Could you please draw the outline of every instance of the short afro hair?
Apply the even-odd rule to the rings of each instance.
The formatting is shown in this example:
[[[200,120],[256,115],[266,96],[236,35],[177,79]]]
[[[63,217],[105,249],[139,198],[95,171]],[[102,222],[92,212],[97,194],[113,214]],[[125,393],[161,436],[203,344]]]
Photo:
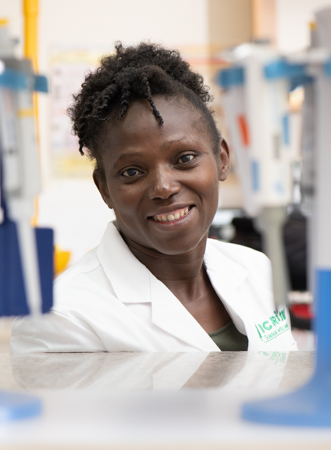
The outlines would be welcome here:
[[[99,139],[105,121],[116,118],[120,120],[124,117],[131,103],[139,99],[147,99],[151,107],[152,113],[162,126],[163,119],[154,104],[153,97],[162,96],[184,98],[195,108],[200,111],[210,133],[215,153],[218,152],[221,136],[216,126],[212,113],[206,105],[212,98],[209,92],[209,87],[205,85],[202,76],[192,71],[188,63],[183,60],[178,51],[166,49],[157,44],[147,43],[141,43],[136,46],[124,47],[120,42],[115,45],[115,54],[103,57],[100,65],[95,72],[91,72],[87,75],[79,93],[73,96],[74,102],[68,109],[68,114],[73,124],[73,133],[79,137],[79,151],[83,156],[85,147],[90,158],[95,161],[100,168]]]

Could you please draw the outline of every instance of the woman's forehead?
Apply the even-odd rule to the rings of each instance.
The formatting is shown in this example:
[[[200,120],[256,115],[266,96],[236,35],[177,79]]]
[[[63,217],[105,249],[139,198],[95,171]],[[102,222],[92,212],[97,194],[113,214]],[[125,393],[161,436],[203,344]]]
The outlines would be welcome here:
[[[102,140],[108,147],[112,146],[136,144],[138,142],[147,141],[158,136],[160,140],[196,139],[202,135],[205,139],[208,134],[208,128],[202,118],[202,113],[185,99],[179,98],[172,98],[156,97],[154,101],[164,121],[163,125],[156,119],[148,102],[144,99],[135,101],[130,106],[126,115],[120,120],[115,118],[109,121],[103,132]]]

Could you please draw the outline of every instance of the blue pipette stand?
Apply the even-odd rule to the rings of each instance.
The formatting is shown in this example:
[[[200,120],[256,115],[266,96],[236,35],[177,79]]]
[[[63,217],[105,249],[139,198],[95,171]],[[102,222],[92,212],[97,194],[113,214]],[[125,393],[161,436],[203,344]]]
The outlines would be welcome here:
[[[312,379],[303,387],[292,393],[282,396],[259,401],[254,401],[244,404],[242,411],[242,417],[247,420],[261,423],[292,426],[331,427],[331,337],[330,328],[331,306],[331,271],[327,270],[324,271],[320,270],[316,275],[317,299],[317,310],[316,329],[318,338],[317,347],[317,359],[315,372]]]
[[[0,316],[25,315],[29,313],[24,286],[17,234],[16,226],[14,222],[9,221],[5,214],[5,220],[0,226]],[[53,231],[49,229],[35,229],[40,272],[42,296],[43,297],[42,312],[48,312],[52,306],[53,296],[52,292],[53,278]],[[40,399],[30,395],[0,391],[0,422],[33,417],[41,413],[41,403]],[[3,197],[1,204],[5,211],[5,203]]]
[[[19,242],[16,223],[9,219],[3,185],[3,174],[0,147],[0,205],[3,215],[3,220],[0,226],[0,316],[17,316],[29,314],[26,291],[25,287]],[[38,261],[39,265],[40,284],[42,299],[42,313],[50,312],[53,301],[53,230],[44,228],[35,228]],[[0,391],[0,422],[15,420],[37,416],[41,413],[42,408],[40,399],[30,395]],[[9,69],[0,73],[0,86],[14,90],[27,89],[27,79],[24,73]],[[37,75],[34,79],[34,90],[47,92],[47,80],[43,77]]]
[[[24,286],[16,226],[14,222],[9,221],[6,215],[5,199],[1,195],[1,205],[5,213],[5,220],[0,226],[0,316],[25,315],[29,313]],[[49,229],[35,229],[40,272],[42,296],[43,297],[42,312],[48,312],[52,306],[53,300],[53,231]],[[41,414],[41,403],[40,399],[30,395],[0,391],[0,422],[21,419],[35,416]]]
[[[0,422],[22,419],[36,416],[41,413],[41,401],[37,398],[29,395],[23,394],[12,393],[0,391]]]
[[[315,285],[316,313],[315,328],[317,336],[317,358],[315,372],[311,380],[299,390],[289,394],[267,400],[247,402],[243,407],[242,416],[246,420],[263,423],[294,426],[331,427],[331,332],[330,328],[331,306],[331,241],[330,237],[331,221],[331,210],[329,204],[329,198],[331,190],[331,179],[330,175],[331,159],[330,145],[331,137],[331,128],[329,123],[331,99],[331,59],[325,65],[321,65],[314,82],[316,87],[316,164],[315,185],[316,193],[313,220],[315,220],[316,226],[314,237],[315,263]]]

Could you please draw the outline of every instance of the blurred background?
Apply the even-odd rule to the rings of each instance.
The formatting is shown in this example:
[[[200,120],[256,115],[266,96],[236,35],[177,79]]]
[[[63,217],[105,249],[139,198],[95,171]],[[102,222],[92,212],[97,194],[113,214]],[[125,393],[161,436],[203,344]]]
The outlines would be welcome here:
[[[38,64],[40,73],[47,76],[50,86],[50,95],[39,95],[39,127],[40,157],[43,191],[39,199],[37,226],[51,226],[55,231],[56,246],[63,251],[70,252],[69,266],[77,261],[90,249],[98,245],[107,223],[113,219],[113,214],[103,202],[93,183],[91,175],[93,168],[88,159],[79,155],[77,139],[71,134],[69,118],[65,115],[73,93],[78,91],[86,73],[96,67],[101,55],[112,53],[116,40],[126,45],[148,40],[179,50],[194,69],[202,74],[214,97],[213,107],[221,131],[232,147],[222,109],[222,92],[215,80],[217,72],[226,65],[222,58],[222,51],[227,47],[258,40],[268,40],[282,52],[289,53],[309,46],[310,29],[309,25],[316,10],[331,4],[331,0],[117,0],[39,0],[38,29]],[[235,233],[233,218],[242,215],[242,204],[240,187],[234,169],[235,162],[228,179],[221,187],[220,211],[215,219],[213,232],[216,238],[231,240]],[[0,0],[0,17],[8,19],[11,35],[17,37],[17,57],[23,57],[23,0]],[[291,104],[300,124],[300,108],[302,100],[300,91],[292,94]],[[252,240],[258,238],[252,230]]]
[[[147,39],[180,50],[186,60],[203,75],[215,98],[213,106],[222,133],[227,137],[226,123],[222,113],[220,88],[215,84],[215,74],[224,66],[220,52],[227,47],[258,39],[268,39],[283,52],[290,52],[306,47],[309,42],[309,24],[316,9],[331,4],[331,0],[123,0],[39,0],[38,33],[38,58],[39,72],[47,76],[50,84],[50,95],[39,95],[40,160],[43,184],[43,192],[39,199],[38,226],[52,226],[55,230],[56,245],[71,253],[69,264],[79,260],[86,251],[98,244],[107,223],[113,218],[112,213],[103,203],[91,179],[92,166],[87,158],[80,156],[76,138],[70,133],[70,122],[65,113],[73,93],[78,91],[86,72],[95,68],[101,55],[113,52],[115,40],[130,45]],[[11,35],[18,38],[17,55],[21,57],[23,53],[23,0],[0,0],[0,16],[9,20]],[[221,190],[221,207],[231,210],[241,208],[241,191],[233,171]]]

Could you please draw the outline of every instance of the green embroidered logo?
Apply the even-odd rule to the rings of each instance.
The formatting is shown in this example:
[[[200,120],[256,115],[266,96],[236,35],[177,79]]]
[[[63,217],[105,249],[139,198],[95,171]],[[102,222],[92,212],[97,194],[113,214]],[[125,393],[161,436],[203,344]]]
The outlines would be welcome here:
[[[260,324],[255,324],[258,334],[262,342],[266,343],[274,339],[283,333],[289,330],[289,327],[286,321],[285,309],[278,312],[274,311],[274,315]]]

